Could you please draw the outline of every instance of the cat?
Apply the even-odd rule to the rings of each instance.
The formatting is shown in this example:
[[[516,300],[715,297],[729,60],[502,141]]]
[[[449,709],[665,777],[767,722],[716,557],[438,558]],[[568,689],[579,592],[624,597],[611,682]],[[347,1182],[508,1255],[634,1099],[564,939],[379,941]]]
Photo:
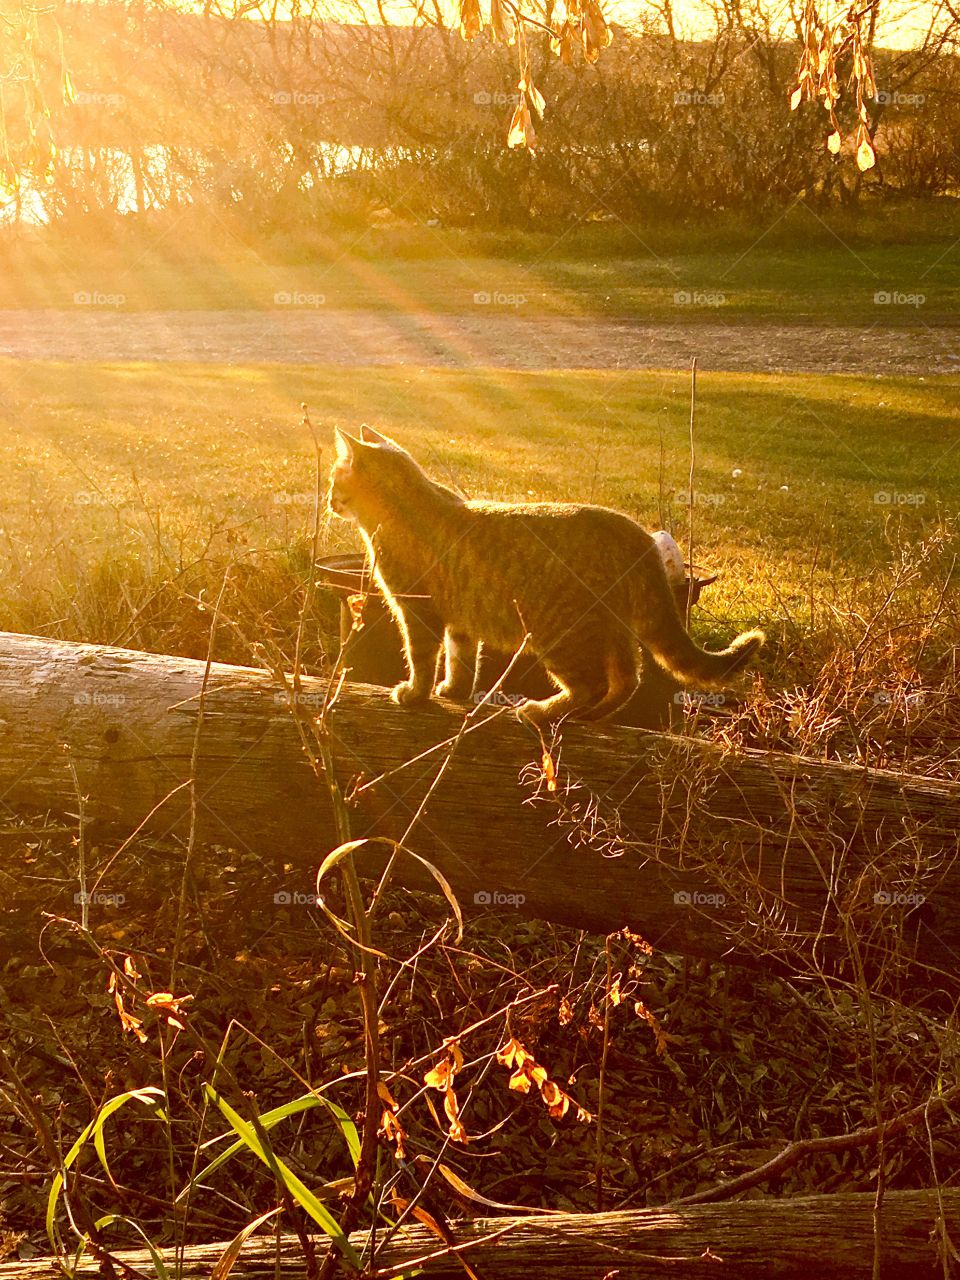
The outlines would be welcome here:
[[[392,690],[393,701],[407,706],[438,697],[464,701],[471,697],[479,643],[513,654],[527,635],[527,647],[541,659],[557,689],[551,696],[521,703],[518,715],[541,729],[565,716],[600,720],[613,714],[633,695],[639,681],[639,645],[646,646],[658,663],[685,684],[715,688],[741,669],[765,641],[762,631],[745,631],[720,653],[701,650],[687,634],[654,539],[629,517],[604,507],[578,504],[470,501],[430,478],[402,446],[365,425],[357,438],[338,429],[328,499],[330,513],[357,524],[378,583],[403,635],[409,676]],[[434,691],[441,637],[446,660],[443,679]]]

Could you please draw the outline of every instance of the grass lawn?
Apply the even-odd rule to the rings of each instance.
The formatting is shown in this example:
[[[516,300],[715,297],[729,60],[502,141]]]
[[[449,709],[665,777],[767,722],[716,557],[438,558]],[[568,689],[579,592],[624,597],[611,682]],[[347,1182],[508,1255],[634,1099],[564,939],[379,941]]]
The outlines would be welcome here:
[[[649,528],[668,527],[686,542],[689,407],[686,375],[650,372],[505,372],[142,364],[86,365],[9,361],[2,369],[0,468],[5,478],[2,604],[8,628],[203,654],[208,617],[197,612],[195,598],[217,593],[225,563],[236,561],[251,608],[266,609],[281,632],[291,624],[312,525],[313,453],[298,407],[306,401],[329,457],[330,429],[369,421],[407,445],[431,472],[478,496],[595,501],[625,510]],[[724,575],[699,613],[702,638],[725,638],[733,628],[761,621],[781,642],[809,623],[812,596],[857,589],[897,557],[896,538],[914,536],[960,506],[960,436],[955,409],[960,379],[890,380],[710,374],[699,383],[696,447],[695,560]],[[354,547],[350,531],[336,520],[323,528],[324,548]],[[190,604],[152,609],[153,595],[171,590],[189,584]]]
[[[177,234],[110,237],[91,243],[37,234],[0,238],[0,307],[73,308],[77,295],[121,300],[122,309],[271,308],[283,294],[305,294],[329,307],[387,310],[471,312],[485,295],[501,306],[522,308],[523,314],[587,314],[655,321],[756,320],[898,325],[955,321],[960,309],[960,239],[934,236],[926,229],[908,242],[888,243],[829,229],[811,213],[797,212],[790,243],[777,239],[778,224],[730,239],[682,237],[661,228],[620,229],[619,235],[548,234],[500,239],[449,230],[415,228],[401,235],[372,227],[342,239],[294,249],[276,245],[258,251],[223,232],[197,244]],[[893,300],[877,304],[877,294]]]

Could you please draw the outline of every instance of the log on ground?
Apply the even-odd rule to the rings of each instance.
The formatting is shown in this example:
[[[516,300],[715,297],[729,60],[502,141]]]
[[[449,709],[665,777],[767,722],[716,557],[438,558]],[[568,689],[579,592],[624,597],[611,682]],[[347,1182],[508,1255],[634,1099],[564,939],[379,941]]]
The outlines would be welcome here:
[[[918,960],[953,973],[960,942],[960,875],[954,867],[960,826],[960,784],[760,751],[731,752],[694,738],[631,729],[569,726],[551,749],[557,772],[556,791],[547,789],[539,737],[510,713],[491,715],[484,707],[464,735],[413,831],[409,844],[447,876],[467,912],[485,904],[604,933],[626,926],[665,950],[710,957],[754,955],[768,931],[829,955],[831,923],[844,910],[861,910],[878,948],[905,934]],[[197,835],[200,840],[316,865],[335,843],[330,794],[306,758],[288,696],[268,672],[213,663],[202,698],[205,663],[190,659],[0,633],[0,797],[9,810],[77,815],[80,792],[91,839],[134,832],[183,839],[188,828],[194,753]],[[340,783],[351,800],[353,835],[403,836],[448,752],[442,745],[463,725],[464,709],[435,703],[417,711],[398,708],[381,688],[346,684],[327,720]],[[307,729],[323,703],[327,680],[305,677],[295,703]],[[435,887],[416,862],[403,856],[396,873],[406,883]]]
[[[828,1280],[872,1277],[876,1239],[881,1275],[902,1280],[932,1280],[945,1274],[938,1252],[945,1237],[955,1241],[960,1233],[960,1190],[945,1189],[940,1196],[933,1190],[887,1192],[875,1220],[876,1196],[870,1192],[588,1214],[560,1214],[538,1217],[481,1219],[452,1226],[457,1244],[498,1237],[469,1249],[464,1256],[485,1280],[594,1280],[609,1274],[620,1280],[725,1280],[765,1280],[769,1277]],[[277,1274],[281,1280],[305,1280],[306,1270],[301,1247],[294,1236],[282,1236],[279,1247],[270,1235],[249,1239],[231,1273],[238,1280]],[[426,1228],[416,1224],[404,1228],[377,1258],[381,1269],[435,1254],[444,1244]],[[228,1243],[188,1245],[183,1254],[182,1280],[207,1280]],[[52,1258],[5,1263],[3,1280],[43,1280],[58,1271]],[[423,1274],[437,1280],[463,1280],[464,1267],[450,1254],[426,1264]],[[147,1250],[117,1250],[115,1256],[147,1276],[154,1268]],[[88,1250],[76,1270],[77,1280],[92,1280],[103,1273]],[[356,1232],[350,1241],[362,1256],[368,1239]],[[321,1256],[325,1241],[315,1241]]]

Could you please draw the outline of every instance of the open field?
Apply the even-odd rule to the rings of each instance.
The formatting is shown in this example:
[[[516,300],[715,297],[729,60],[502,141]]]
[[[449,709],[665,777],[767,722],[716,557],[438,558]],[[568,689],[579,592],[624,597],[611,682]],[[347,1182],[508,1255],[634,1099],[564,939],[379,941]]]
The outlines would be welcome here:
[[[225,564],[237,559],[259,601],[291,620],[312,520],[314,460],[298,406],[306,401],[325,448],[332,427],[369,421],[406,443],[431,471],[475,496],[596,501],[625,510],[649,528],[668,527],[687,537],[689,377],[685,374],[625,371],[529,372],[304,367],[8,362],[3,366],[1,466],[6,479],[3,610],[9,629],[203,654],[207,621],[188,599],[217,592]],[[758,621],[772,632],[764,669],[801,677],[819,591],[836,599],[897,558],[897,540],[916,538],[960,507],[960,436],[955,409],[960,381],[703,374],[699,383],[694,521],[695,559],[724,575],[700,614],[706,640]],[[174,579],[191,590],[171,601],[171,613],[144,607],[151,594]],[[325,548],[353,547],[349,533],[337,521],[323,527]],[[246,659],[227,638],[229,656]]]
[[[202,243],[174,222],[154,233],[120,234],[112,227],[101,237],[29,233],[0,235],[0,308],[75,308],[75,297],[123,299],[123,310],[271,309],[278,294],[323,297],[325,307],[413,313],[473,313],[478,295],[520,306],[525,316],[595,316],[689,324],[763,319],[861,325],[955,324],[960,305],[960,226],[955,212],[913,228],[908,218],[895,225],[888,243],[877,229],[828,224],[815,212],[802,206],[764,228],[699,236],[660,226],[637,229],[607,225],[525,235],[464,232],[440,227],[359,227],[349,234],[292,245],[277,241],[251,245],[219,223]]]
[[[326,445],[334,423],[352,429],[366,420],[403,441],[435,473],[476,496],[597,501],[625,510],[649,527],[686,527],[689,375],[675,372],[362,369],[126,363],[81,365],[6,361],[3,368],[1,463],[7,482],[5,539],[33,557],[42,555],[46,519],[55,521],[59,544],[82,551],[114,537],[138,512],[161,509],[168,531],[222,522],[243,526],[267,545],[303,537],[311,521],[313,465],[309,434],[300,424],[299,404],[306,403]],[[806,582],[812,548],[818,544],[826,572],[855,573],[881,558],[882,532],[892,518],[916,532],[938,511],[960,507],[960,426],[955,415],[960,378],[931,380],[795,377],[704,373],[698,384],[696,537],[699,552],[736,570],[760,568],[792,589]],[[341,543],[344,528],[335,522],[329,537]]]

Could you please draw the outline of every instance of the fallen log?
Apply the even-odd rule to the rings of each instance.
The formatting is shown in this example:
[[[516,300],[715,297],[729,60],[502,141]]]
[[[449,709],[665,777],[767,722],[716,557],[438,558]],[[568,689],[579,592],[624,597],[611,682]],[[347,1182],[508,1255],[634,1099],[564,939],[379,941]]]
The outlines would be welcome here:
[[[401,838],[426,798],[409,843],[444,873],[467,910],[483,904],[606,933],[626,926],[663,949],[703,956],[755,956],[772,939],[796,938],[797,950],[830,956],[837,919],[853,911],[865,945],[881,951],[906,935],[915,959],[953,974],[960,943],[960,876],[954,868],[960,827],[960,784],[772,753],[730,752],[694,738],[623,728],[568,727],[551,752],[557,780],[545,778],[538,735],[511,715],[479,711],[432,791],[448,742],[463,724],[463,710],[435,704],[418,711],[397,708],[381,688],[346,685],[326,720],[341,785],[351,797],[353,834]],[[307,677],[292,701],[267,672],[213,663],[204,689],[204,662],[0,632],[0,796],[11,810],[77,815],[80,794],[91,838],[142,833],[183,839],[189,824],[191,771],[195,763],[196,833],[199,840],[315,866],[335,842],[330,794],[307,762],[294,712],[308,731],[328,692],[326,680]],[[412,859],[400,858],[396,874],[409,884],[435,886]]]
[[[561,1213],[540,1217],[482,1219],[454,1224],[453,1231],[463,1256],[484,1280],[595,1280],[609,1274],[621,1280],[700,1280],[807,1277],[856,1279],[873,1275],[875,1239],[882,1275],[902,1280],[932,1280],[946,1273],[938,1255],[943,1240],[960,1235],[960,1190],[888,1191],[877,1214],[874,1193],[854,1193],[592,1214]],[[305,1280],[306,1268],[300,1244],[295,1236],[272,1237],[254,1236],[245,1245],[231,1272],[238,1279],[275,1275],[282,1280]],[[376,1256],[379,1268],[397,1268],[445,1250],[442,1242],[426,1228],[415,1223],[405,1228]],[[181,1280],[207,1280],[228,1243],[222,1242],[187,1246],[182,1253]],[[3,1280],[42,1280],[60,1270],[51,1257],[4,1264]],[[425,1264],[423,1274],[438,1280],[463,1280],[464,1268],[450,1252]],[[116,1250],[113,1256],[147,1276],[155,1270],[147,1250]],[[103,1274],[89,1250],[73,1273],[80,1280],[93,1280]],[[350,1241],[362,1256],[367,1242],[366,1233],[353,1233]],[[326,1241],[314,1240],[321,1257]]]

